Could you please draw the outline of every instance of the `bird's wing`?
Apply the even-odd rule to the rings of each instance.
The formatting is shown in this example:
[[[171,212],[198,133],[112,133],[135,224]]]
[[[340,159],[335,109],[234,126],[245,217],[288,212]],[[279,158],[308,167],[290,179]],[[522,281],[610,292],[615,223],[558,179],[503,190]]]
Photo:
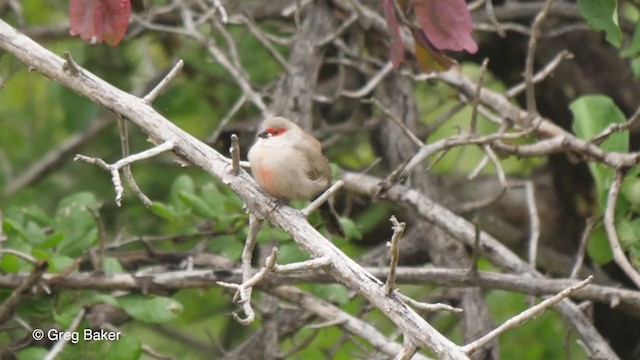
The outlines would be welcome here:
[[[319,141],[312,137],[309,137],[308,141],[300,142],[293,147],[304,155],[306,162],[310,165],[306,172],[310,179],[317,180],[324,178],[328,179],[330,182],[332,171],[327,159],[323,156],[321,149],[321,145]]]

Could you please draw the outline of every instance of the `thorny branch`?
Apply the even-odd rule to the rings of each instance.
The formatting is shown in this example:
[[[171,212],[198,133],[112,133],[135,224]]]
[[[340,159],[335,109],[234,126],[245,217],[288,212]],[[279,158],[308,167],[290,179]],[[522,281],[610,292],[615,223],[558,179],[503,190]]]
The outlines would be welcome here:
[[[210,271],[201,272],[190,267],[183,274],[167,273],[151,276],[153,285],[159,289],[209,285],[213,282],[237,290],[234,299],[242,305],[246,318],[233,314],[243,325],[253,321],[255,314],[251,306],[252,288],[260,288],[326,319],[328,324],[340,326],[366,340],[382,353],[399,358],[410,358],[419,347],[426,347],[444,358],[464,358],[500,334],[559,301],[558,308],[573,324],[588,345],[591,356],[615,359],[615,355],[586,319],[566,297],[594,300],[638,311],[637,293],[610,288],[604,289],[583,282],[570,287],[526,312],[511,319],[487,336],[462,347],[449,342],[411,311],[406,318],[399,318],[404,304],[381,296],[393,293],[394,283],[411,277],[398,264],[398,240],[404,227],[395,220],[390,269],[362,269],[305,224],[304,219],[287,207],[275,210],[265,208],[269,200],[256,191],[253,183],[241,169],[237,137],[233,138],[232,161],[204,148],[194,139],[173,126],[142,102],[150,103],[167,85],[182,65],[182,60],[153,91],[142,99],[121,93],[80,67],[67,52],[63,62],[20,37],[2,21],[0,25],[0,45],[37,70],[129,119],[159,140],[160,146],[130,157],[126,151],[121,160],[111,165],[100,159],[78,155],[77,159],[93,163],[111,172],[118,206],[123,196],[119,170],[130,176],[129,164],[171,149],[218,177],[240,195],[255,212],[288,231],[312,257],[309,261],[283,265],[277,264],[277,248],[267,259],[265,266],[256,272],[251,266],[251,254],[261,222],[252,214],[240,272],[234,273],[235,280],[219,279]],[[459,217],[417,195],[409,187],[399,194],[397,185],[431,155],[442,156],[449,148],[479,145],[486,155],[469,177],[476,178],[490,161],[494,165],[502,191],[491,202],[498,199],[512,187],[496,155],[539,156],[563,152],[579,154],[586,160],[599,162],[616,169],[616,177],[608,195],[604,221],[616,261],[640,288],[640,275],[630,264],[620,245],[614,221],[615,206],[625,172],[640,161],[639,153],[617,153],[604,151],[597,146],[612,133],[630,129],[640,117],[640,110],[625,124],[611,126],[589,141],[584,141],[537,114],[534,86],[551,74],[569,53],[564,50],[535,75],[533,69],[536,42],[545,35],[540,33],[541,22],[553,11],[552,0],[545,1],[531,28],[499,21],[491,0],[471,4],[474,9],[484,4],[489,21],[501,36],[512,29],[523,30],[530,35],[523,83],[502,94],[487,89],[483,83],[484,67],[478,82],[474,82],[457,70],[425,76],[402,72],[417,81],[434,80],[446,83],[459,91],[461,99],[473,105],[470,132],[427,144],[406,128],[402,119],[392,116],[419,149],[407,163],[374,187],[381,191],[372,191],[371,182],[355,180],[351,174],[346,174],[345,180],[350,191],[371,194],[383,193],[392,201],[417,208],[420,215],[448,231],[458,239],[486,256],[497,265],[516,274],[496,274],[505,278],[498,280],[476,270],[450,281],[461,286],[508,287],[531,294],[544,294],[558,291],[559,282],[541,277],[535,269],[540,223],[531,181],[525,183],[530,223],[529,265],[500,245],[493,238],[476,228],[471,236],[469,224]],[[244,70],[233,38],[223,25],[240,17],[228,14],[220,1],[216,0],[203,14],[184,4],[177,5],[183,26],[154,24],[153,17],[137,19],[138,24],[150,30],[168,32],[187,37],[206,47],[213,58],[231,74],[242,94],[211,137],[217,139],[223,128],[246,102],[252,103],[264,116],[270,113],[263,100],[267,95],[257,88]],[[359,292],[397,324],[405,338],[404,347],[388,339],[365,323],[297,289],[275,285],[318,280],[343,282]],[[384,20],[375,11],[356,1],[336,0],[336,6],[348,13],[347,20],[314,46],[328,46],[334,44],[346,53],[341,35],[356,24],[363,23],[381,32],[386,31]],[[139,289],[138,279],[132,275],[95,279],[93,274],[68,274],[64,281],[70,288]],[[391,62],[370,61],[379,70],[355,90],[340,90],[335,98],[315,94],[313,99],[332,102],[339,98],[363,98],[379,87],[393,70]],[[297,70],[272,45],[274,37],[256,25],[253,19],[243,16],[241,21],[279,64],[290,74]],[[501,125],[500,133],[482,136],[476,134],[478,114],[483,114]],[[300,30],[303,10],[310,2],[298,2],[288,10]],[[587,225],[572,277],[581,269],[586,240],[593,226],[591,222]],[[221,34],[225,47],[214,41],[199,28],[206,23]],[[341,186],[340,182],[301,212],[305,216]],[[414,308],[424,310],[434,309],[401,294],[396,293],[402,301]],[[508,100],[522,91],[526,91],[526,111]],[[533,144],[515,145],[510,141],[531,136],[537,137]],[[15,287],[16,278],[0,276],[0,286]],[[412,38],[403,32],[406,49],[413,49]],[[142,198],[141,193],[131,177],[131,188]],[[388,273],[387,283],[383,285],[377,280]],[[531,277],[528,283],[522,284],[523,276],[517,274],[526,274]],[[85,75],[96,83],[92,85],[82,82]],[[463,107],[458,103],[450,112],[458,112]],[[448,120],[451,114],[445,114],[438,126]],[[327,270],[334,279],[325,276],[318,270]],[[219,168],[230,169],[230,174],[222,173]],[[448,307],[437,303],[435,310]],[[420,269],[414,269],[414,276],[420,276]],[[111,97],[101,96],[100,92],[108,93]],[[83,309],[76,319],[84,317]],[[63,342],[55,350],[62,351]],[[44,275],[42,282],[51,278]]]

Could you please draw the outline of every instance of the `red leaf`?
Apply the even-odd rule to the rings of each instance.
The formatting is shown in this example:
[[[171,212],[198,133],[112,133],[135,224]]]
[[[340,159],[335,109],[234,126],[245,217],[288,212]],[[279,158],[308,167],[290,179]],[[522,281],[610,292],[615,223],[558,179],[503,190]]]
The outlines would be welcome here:
[[[434,49],[427,39],[422,31],[414,29],[413,34],[415,41],[415,53],[418,65],[421,71],[428,74],[434,71],[441,71],[448,70],[456,62],[441,51]]]
[[[381,0],[382,2],[384,14],[390,31],[391,36],[390,57],[391,61],[395,68],[398,68],[403,61],[405,56],[404,51],[402,40],[400,34],[400,30],[398,22],[397,17],[393,4],[393,0]]]
[[[121,41],[125,34],[128,26],[131,10],[130,0],[70,0],[69,12],[70,16],[70,34],[74,36],[79,34],[82,40],[89,41],[93,44],[104,41],[111,46],[115,46]]]
[[[470,53],[474,53],[478,50],[478,46],[471,36],[473,29],[473,23],[465,1],[463,0],[412,0],[413,7],[418,23],[431,44],[437,49],[444,50],[460,51],[465,50]]]

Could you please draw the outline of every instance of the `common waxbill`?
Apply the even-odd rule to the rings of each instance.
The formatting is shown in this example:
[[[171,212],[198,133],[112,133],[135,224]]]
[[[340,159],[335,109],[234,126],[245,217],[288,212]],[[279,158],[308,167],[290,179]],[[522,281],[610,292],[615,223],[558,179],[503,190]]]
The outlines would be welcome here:
[[[275,116],[266,120],[257,134],[257,140],[249,151],[248,156],[253,177],[261,187],[273,196],[285,201],[314,199],[325,191],[331,184],[331,178],[332,172],[327,159],[323,156],[321,143],[294,123],[282,117]],[[344,237],[344,231],[336,213],[328,201],[320,205],[319,212],[331,234]]]

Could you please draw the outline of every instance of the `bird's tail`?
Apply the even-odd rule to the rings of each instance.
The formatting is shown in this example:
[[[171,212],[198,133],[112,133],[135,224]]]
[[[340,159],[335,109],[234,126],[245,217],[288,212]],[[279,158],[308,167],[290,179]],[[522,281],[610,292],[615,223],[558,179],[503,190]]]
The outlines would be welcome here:
[[[337,213],[330,202],[331,201],[325,201],[318,209],[319,213],[322,218],[326,228],[332,235],[342,237],[340,238],[345,238],[345,234],[344,229],[342,225],[339,220],[339,217]]]

